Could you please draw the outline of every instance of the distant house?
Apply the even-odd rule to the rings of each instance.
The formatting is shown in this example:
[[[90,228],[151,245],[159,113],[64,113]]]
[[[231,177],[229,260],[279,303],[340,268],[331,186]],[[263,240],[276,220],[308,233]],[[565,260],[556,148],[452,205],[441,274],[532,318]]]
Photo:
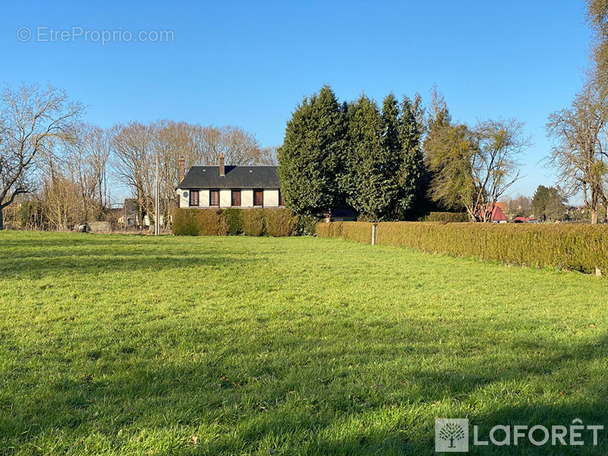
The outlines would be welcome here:
[[[503,211],[499,206],[497,203],[495,206],[490,209],[492,209],[491,218],[491,222],[496,223],[507,223],[508,220]]]
[[[504,213],[499,204],[489,205],[485,210],[485,215],[490,214],[489,220],[494,223],[507,223],[508,220]],[[479,212],[483,214],[484,209],[480,207]]]
[[[137,202],[137,199],[128,198],[124,200],[123,209],[123,215],[117,221],[122,224],[126,227],[137,226],[139,225],[139,210]]]
[[[220,154],[219,166],[193,166],[184,177],[184,163],[182,158],[180,162],[180,181],[177,188],[179,208],[275,208],[284,207],[284,203],[280,188],[280,184],[276,166],[232,166],[224,164],[224,155]]]

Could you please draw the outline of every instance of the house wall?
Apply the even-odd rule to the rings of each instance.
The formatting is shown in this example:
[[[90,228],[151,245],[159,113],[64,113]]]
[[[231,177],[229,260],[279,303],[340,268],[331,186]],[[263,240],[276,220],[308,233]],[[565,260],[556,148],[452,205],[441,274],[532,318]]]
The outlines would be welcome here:
[[[248,207],[253,207],[253,189],[242,189],[241,192],[241,207],[247,208]]]
[[[279,197],[279,189],[266,189],[264,192],[264,207],[278,207]],[[241,208],[253,208],[253,189],[241,189]],[[231,208],[231,189],[220,189],[220,208]],[[199,204],[198,208],[209,208],[209,189],[199,189]],[[178,189],[177,192],[179,196],[180,204],[180,208],[189,208],[189,194],[190,190]]]
[[[278,189],[274,189],[272,190],[264,190],[264,207],[278,207],[279,197],[279,191]]]
[[[177,189],[177,191],[179,199],[179,207],[182,208],[188,208],[189,206],[189,190]],[[185,194],[186,196],[183,195]]]
[[[220,207],[222,208],[226,208],[231,207],[231,189],[220,189]]]
[[[199,207],[202,208],[209,208],[209,189],[203,189],[199,190]]]

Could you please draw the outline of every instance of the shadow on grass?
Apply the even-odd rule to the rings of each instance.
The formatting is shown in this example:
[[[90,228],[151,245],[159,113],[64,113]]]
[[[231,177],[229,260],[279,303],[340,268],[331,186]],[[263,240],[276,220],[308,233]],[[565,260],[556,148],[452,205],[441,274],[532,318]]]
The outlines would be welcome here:
[[[399,391],[386,391],[378,398],[371,390],[354,400],[350,390],[335,391],[330,384],[321,387],[318,370],[295,366],[300,372],[289,385],[283,382],[290,369],[282,365],[264,367],[257,365],[242,366],[236,359],[218,357],[206,362],[169,362],[155,357],[135,364],[132,357],[140,356],[137,350],[117,350],[118,359],[104,366],[101,379],[84,370],[80,377],[57,379],[44,398],[21,407],[19,413],[11,414],[7,402],[2,403],[4,417],[0,422],[0,433],[4,447],[21,445],[39,435],[62,431],[66,442],[75,442],[93,431],[114,437],[125,429],[131,429],[133,439],[141,429],[164,429],[179,425],[210,432],[211,438],[197,446],[185,442],[180,454],[220,454],[257,453],[270,450],[279,454],[432,454],[434,447],[434,418],[469,418],[472,425],[480,426],[480,436],[486,436],[493,425],[568,425],[577,418],[587,425],[608,425],[608,399],[603,379],[578,379],[582,386],[578,386],[588,399],[580,403],[571,390],[571,400],[556,404],[546,397],[530,395],[524,405],[517,391],[496,393],[496,405],[489,404],[490,411],[458,410],[451,416],[443,416],[432,408],[440,401],[461,401],[481,390],[514,382],[524,384],[534,375],[547,389],[562,387],[561,377],[572,361],[590,363],[605,358],[606,337],[593,342],[570,346],[566,349],[552,346],[544,350],[537,345],[533,349],[546,367],[542,370],[526,361],[517,361],[507,366],[497,364],[490,367],[501,371],[499,376],[437,370],[414,377],[409,379],[419,394],[405,402],[399,399]],[[512,446],[471,447],[471,454],[608,454],[608,443],[605,430],[600,433],[599,445],[591,448],[589,438],[586,447],[536,447],[528,443]],[[328,379],[333,375],[328,359],[317,359],[316,369],[324,369]],[[104,361],[100,352],[92,356],[90,371],[96,370],[93,362]],[[358,366],[360,372],[370,371],[374,362],[372,358],[369,363]],[[243,352],[254,353],[261,347],[242,347]],[[401,417],[391,420],[386,417],[401,410]]]
[[[169,269],[208,266],[216,268],[236,263],[246,263],[265,260],[265,252],[258,252],[251,254],[240,251],[232,254],[227,248],[220,252],[209,249],[202,245],[194,251],[191,244],[187,245],[174,241],[169,244],[150,244],[150,240],[146,237],[129,236],[128,239],[111,240],[86,236],[81,244],[77,243],[66,248],[66,240],[35,240],[35,247],[30,254],[16,257],[8,250],[0,250],[0,279],[38,279],[48,275],[59,276],[106,272],[124,271],[125,273],[153,268]],[[23,242],[7,241],[13,243],[23,249]]]

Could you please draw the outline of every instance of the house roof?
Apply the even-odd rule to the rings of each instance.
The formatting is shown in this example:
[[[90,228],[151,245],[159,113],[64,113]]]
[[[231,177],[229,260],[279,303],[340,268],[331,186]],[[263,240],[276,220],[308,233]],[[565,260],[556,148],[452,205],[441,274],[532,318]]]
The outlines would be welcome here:
[[[225,176],[220,176],[220,166],[192,166],[180,184],[176,187],[180,189],[227,188],[280,188],[280,184],[276,166],[225,166]]]
[[[491,221],[507,221],[508,219],[498,205],[495,205],[492,209],[491,217]]]

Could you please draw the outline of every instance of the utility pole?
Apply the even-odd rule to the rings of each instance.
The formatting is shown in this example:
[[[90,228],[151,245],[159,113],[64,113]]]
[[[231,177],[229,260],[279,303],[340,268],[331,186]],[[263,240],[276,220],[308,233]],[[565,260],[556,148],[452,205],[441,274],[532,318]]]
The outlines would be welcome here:
[[[159,155],[157,150],[156,157],[156,161],[155,192],[155,219],[154,224],[155,226],[154,233],[157,237],[160,233],[160,226],[159,219],[160,215],[159,200]]]

